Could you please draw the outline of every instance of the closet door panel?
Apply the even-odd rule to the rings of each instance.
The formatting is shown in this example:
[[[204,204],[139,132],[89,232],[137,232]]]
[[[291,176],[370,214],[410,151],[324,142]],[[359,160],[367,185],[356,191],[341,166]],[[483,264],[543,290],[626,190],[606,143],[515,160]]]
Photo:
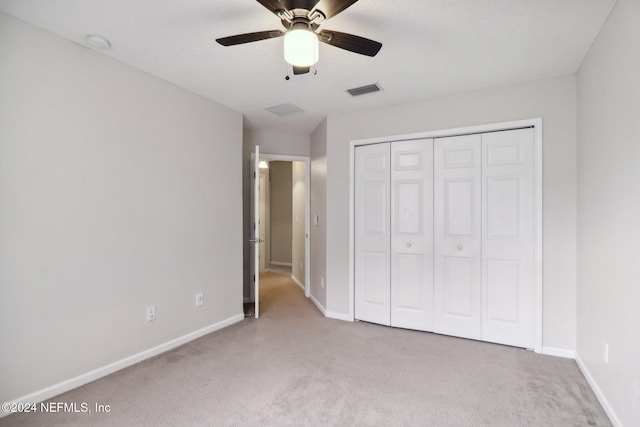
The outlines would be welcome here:
[[[390,325],[390,283],[391,279],[390,256],[390,143],[363,146],[355,148],[355,204],[354,208],[355,244],[355,319],[367,321],[386,325]]]
[[[433,170],[433,140],[429,140],[397,141],[391,143],[392,169],[391,222],[392,226],[391,243],[391,325],[404,328],[433,331]]]
[[[475,314],[474,287],[478,281],[474,276],[476,268],[474,259],[461,257],[444,257],[444,282],[446,285],[444,288],[444,302],[445,306],[444,311],[447,315],[465,319],[472,321]]]
[[[392,255],[392,304],[395,312],[392,318],[392,326],[408,327],[408,321],[410,314],[422,312],[424,310],[423,303],[426,290],[424,284],[424,268],[423,257],[421,254],[396,253]],[[421,329],[417,327],[412,329]],[[402,320],[404,316],[404,323]]]
[[[483,306],[483,340],[523,347],[532,348],[534,331],[533,318],[534,294],[533,272],[534,248],[534,173],[533,128],[482,134],[483,225],[482,280]]]
[[[481,340],[482,327],[481,322],[482,305],[481,282],[481,256],[482,252],[481,215],[481,135],[468,135],[464,136],[436,139],[434,143],[434,331],[440,333]]]

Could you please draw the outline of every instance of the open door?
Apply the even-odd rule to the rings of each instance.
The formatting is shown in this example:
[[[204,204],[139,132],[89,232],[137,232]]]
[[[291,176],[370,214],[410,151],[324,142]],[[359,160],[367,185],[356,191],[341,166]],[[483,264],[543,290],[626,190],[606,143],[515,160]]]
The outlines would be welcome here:
[[[260,197],[259,172],[259,146],[255,146],[255,157],[252,166],[251,193],[251,219],[252,223],[250,244],[251,242],[250,257],[250,277],[253,283],[252,291],[255,305],[254,314],[256,320],[259,316],[259,252],[260,235],[259,206]]]

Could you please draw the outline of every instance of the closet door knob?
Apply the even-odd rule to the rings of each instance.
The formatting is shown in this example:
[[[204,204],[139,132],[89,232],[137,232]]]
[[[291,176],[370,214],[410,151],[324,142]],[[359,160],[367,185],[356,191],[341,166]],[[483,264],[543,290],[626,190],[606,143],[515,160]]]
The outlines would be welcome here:
[[[457,247],[458,252],[459,251],[462,251],[463,249],[463,247],[460,243]]]
[[[409,242],[407,242],[406,245],[407,248],[411,248],[412,244]]]

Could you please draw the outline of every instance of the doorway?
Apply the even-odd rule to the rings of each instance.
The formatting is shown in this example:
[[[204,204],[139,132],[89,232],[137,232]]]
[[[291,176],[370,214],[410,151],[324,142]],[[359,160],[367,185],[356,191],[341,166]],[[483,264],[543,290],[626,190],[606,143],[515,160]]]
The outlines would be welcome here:
[[[264,241],[259,246],[260,258],[260,273],[271,272],[290,274],[295,282],[303,288],[305,267],[304,262],[304,254],[305,226],[304,222],[305,210],[305,163],[299,162],[260,159],[260,204],[259,208],[260,228],[260,239]]]
[[[255,154],[251,153],[252,164],[258,164],[256,185],[258,186],[257,209],[258,231],[259,235],[257,277],[266,274],[282,274],[290,278],[308,297],[310,293],[309,245],[310,223],[310,194],[309,190],[310,176],[310,161],[309,157],[266,154],[258,153],[259,161],[255,163]],[[253,308],[255,301],[260,301],[259,286],[257,295],[253,286],[248,300],[245,296],[245,314],[252,314],[247,312],[247,308]]]

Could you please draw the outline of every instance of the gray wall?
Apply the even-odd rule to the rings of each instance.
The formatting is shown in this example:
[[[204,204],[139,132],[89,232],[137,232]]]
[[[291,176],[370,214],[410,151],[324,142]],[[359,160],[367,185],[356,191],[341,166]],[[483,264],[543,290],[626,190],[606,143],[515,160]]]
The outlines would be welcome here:
[[[310,155],[311,159],[311,186],[310,190],[311,206],[310,249],[310,296],[324,311],[326,308],[326,288],[323,282],[326,275],[326,215],[327,209],[326,205],[327,159],[326,155],[327,145],[327,123],[325,119],[314,131],[311,135]],[[319,219],[318,225],[314,224],[313,219],[316,214]]]
[[[242,315],[241,170],[242,118],[239,114],[133,68],[18,21],[0,13],[0,343],[0,402],[28,395],[222,321]],[[155,303],[157,318],[153,323],[145,321],[145,308]],[[194,308],[194,294],[203,290],[206,305]]]
[[[306,197],[307,193],[306,182],[306,163],[297,161],[292,163],[292,275],[300,284],[305,285],[305,227]]]
[[[283,263],[290,264],[292,259],[292,163],[281,161],[269,161],[269,168],[270,192],[270,236],[269,240],[270,250],[270,257],[269,261],[273,263]]]
[[[329,312],[347,316],[349,308],[349,141],[357,139],[452,128],[539,117],[543,118],[544,169],[543,174],[545,190],[543,204],[544,238],[544,308],[543,347],[570,353],[575,350],[576,306],[576,96],[575,76],[567,76],[552,79],[430,99],[419,102],[344,114],[330,115],[327,120],[327,182],[326,308]]]
[[[310,152],[310,139],[309,135],[293,133],[265,131],[261,131],[245,128],[244,133],[244,143],[250,147],[250,152],[253,152],[254,145],[259,145],[261,153],[297,156],[309,156]]]
[[[637,246],[640,235],[640,148],[638,130],[640,119],[640,24],[640,1],[619,0],[578,71],[578,247],[577,358],[598,392],[604,397],[609,414],[620,426],[640,426],[640,265]],[[609,363],[605,364],[602,356],[604,343],[609,343]]]

